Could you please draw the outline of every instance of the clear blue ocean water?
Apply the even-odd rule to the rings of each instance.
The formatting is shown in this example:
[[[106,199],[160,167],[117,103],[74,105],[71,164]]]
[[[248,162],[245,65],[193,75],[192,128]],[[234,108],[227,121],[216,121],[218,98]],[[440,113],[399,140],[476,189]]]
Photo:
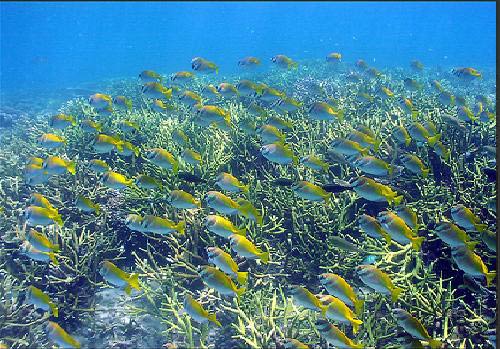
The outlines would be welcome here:
[[[99,3],[1,2],[0,6],[1,18],[1,88],[4,93],[18,90],[74,87],[81,83],[111,78],[133,77],[146,68],[166,73],[190,69],[190,60],[197,55],[218,62],[222,73],[233,73],[237,68],[236,61],[247,55],[259,56],[265,64],[270,65],[269,59],[276,54],[285,54],[297,60],[316,58],[322,59],[331,51],[341,52],[346,63],[362,58],[375,67],[407,66],[410,59],[418,59],[428,66],[454,67],[459,66],[472,66],[480,69],[493,68],[496,60],[496,6],[494,2],[409,2],[355,2],[267,2],[161,3],[117,2]]]

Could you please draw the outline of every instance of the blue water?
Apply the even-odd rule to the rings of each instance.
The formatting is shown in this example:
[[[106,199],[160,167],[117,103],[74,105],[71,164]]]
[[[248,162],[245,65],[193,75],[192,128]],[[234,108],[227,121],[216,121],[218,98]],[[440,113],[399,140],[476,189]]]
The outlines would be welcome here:
[[[165,73],[190,69],[190,60],[197,55],[216,61],[222,74],[234,72],[237,68],[236,61],[247,55],[258,56],[269,66],[269,58],[277,54],[285,54],[296,60],[315,58],[323,59],[327,53],[334,51],[341,52],[346,62],[363,58],[371,65],[379,68],[408,65],[408,61],[417,58],[427,66],[493,68],[496,60],[496,6],[495,2],[454,3],[401,2],[341,3],[271,3],[244,2],[236,3],[140,3],[136,2],[86,3],[39,3],[1,2],[0,6],[1,16],[1,87],[3,92],[21,90],[77,86],[81,83],[113,78],[130,77],[145,69],[150,69]]]

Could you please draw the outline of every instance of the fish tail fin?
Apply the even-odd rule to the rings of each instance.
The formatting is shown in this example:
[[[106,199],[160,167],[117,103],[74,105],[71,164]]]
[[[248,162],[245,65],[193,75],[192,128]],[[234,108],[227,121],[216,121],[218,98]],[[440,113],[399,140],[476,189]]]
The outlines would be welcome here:
[[[58,244],[52,244],[51,248],[53,252],[58,252],[60,249],[60,245]]]
[[[399,195],[399,196],[394,197],[393,202],[395,206],[400,205],[401,201],[402,203],[403,195]]]
[[[242,229],[238,229],[235,231],[235,235],[236,234],[243,236],[246,236],[246,228],[240,228]]]
[[[364,304],[364,300],[360,299],[359,299],[354,302],[355,312],[356,315],[359,316],[362,314]]]
[[[324,204],[327,205],[331,202],[331,199],[333,194],[329,192],[324,198]]]
[[[222,327],[222,325],[216,318],[216,314],[214,313],[208,315],[208,320],[215,324],[219,327]]]
[[[53,218],[52,219],[58,224],[56,225],[62,226],[63,224],[62,216],[57,212],[54,212]]]
[[[161,93],[165,96],[166,99],[170,99],[172,94],[172,89],[169,89]]]
[[[67,166],[67,171],[73,175],[77,174],[76,173],[76,162],[73,160],[74,161],[70,161]]]
[[[250,184],[246,185],[245,184],[242,188],[242,191],[245,193],[249,193],[250,189]]]
[[[409,145],[411,142],[411,138],[409,137],[405,139],[405,145],[408,146],[409,146]]]
[[[391,298],[393,303],[396,302],[400,295],[403,290],[402,288],[394,287],[391,291]]]
[[[338,118],[340,122],[341,121],[343,122],[345,118],[344,119],[345,112],[344,114],[344,110],[339,110],[338,114]]]
[[[120,141],[121,142],[117,142],[116,145],[115,145],[118,151],[121,152],[123,151],[123,145],[124,143]]]
[[[98,215],[102,212],[101,211],[100,205],[96,204],[94,204],[93,207],[94,209],[96,214]]]
[[[364,347],[364,345],[360,343],[353,343],[351,346],[351,348],[356,349],[363,349]]]
[[[390,165],[389,166],[388,171],[388,175],[391,176],[392,176],[392,175],[394,171],[394,167]]]
[[[54,303],[51,303],[50,306],[52,313],[54,317],[58,317],[59,313],[58,308]]]
[[[377,152],[382,142],[382,140],[380,139],[376,139],[374,143],[374,151]]]
[[[433,147],[435,143],[441,138],[441,134],[437,134],[433,136],[428,138],[428,142],[429,146]]]
[[[449,149],[445,151],[443,155],[444,156],[444,160],[447,161],[451,155],[451,150]]]
[[[474,226],[477,231],[481,233],[482,232],[486,231],[488,229],[488,225],[486,224],[475,224]]]
[[[132,101],[130,100],[128,100],[125,102],[127,109],[131,110],[132,108]]]
[[[412,248],[416,251],[420,251],[422,242],[424,241],[424,237],[416,237],[411,239]]]
[[[139,284],[138,275],[139,274],[133,273],[132,273],[129,278],[128,281],[128,286],[137,290],[140,290],[141,288]]]
[[[392,240],[390,236],[387,232],[383,231],[385,232],[381,233],[381,234],[384,238],[388,246],[391,244]]]
[[[175,229],[176,229],[176,230],[179,234],[183,235],[185,234],[186,222],[184,221],[182,221],[178,223]]]
[[[416,120],[418,115],[418,111],[414,110],[412,110],[411,115],[412,120]]]
[[[299,160],[298,156],[292,156],[292,162],[294,166],[297,166],[299,162]]]
[[[237,272],[237,280],[239,284],[243,285],[247,283],[248,279],[248,272]]]
[[[179,166],[176,162],[173,166],[173,171],[175,175],[177,175],[179,170]]]
[[[369,148],[367,147],[362,149],[358,152],[363,156],[364,156],[368,155],[369,151]]]
[[[49,252],[49,258],[54,264],[55,265],[59,265],[59,261],[57,259],[54,253],[53,252]]]
[[[478,243],[480,242],[478,241],[470,241],[464,244],[470,249],[469,250],[473,251]]]
[[[432,339],[428,341],[429,345],[432,349],[440,349],[442,346],[442,342],[438,340],[436,340]]]
[[[353,333],[356,334],[359,330],[360,325],[363,323],[361,320],[356,319],[352,319],[351,321],[353,329]]]
[[[490,287],[491,283],[496,277],[496,272],[492,271],[494,272],[489,272],[485,274],[487,287]]]
[[[423,168],[422,173],[423,178],[427,178],[429,173],[429,169],[424,169]]]
[[[264,264],[268,264],[270,255],[268,251],[266,252],[262,252],[260,255],[261,262]]]
[[[321,166],[323,171],[326,172],[328,172],[330,167],[330,166],[329,164],[325,164]]]
[[[235,291],[237,297],[240,298],[242,294],[246,291],[246,288],[244,287],[240,287],[242,288],[237,288]]]

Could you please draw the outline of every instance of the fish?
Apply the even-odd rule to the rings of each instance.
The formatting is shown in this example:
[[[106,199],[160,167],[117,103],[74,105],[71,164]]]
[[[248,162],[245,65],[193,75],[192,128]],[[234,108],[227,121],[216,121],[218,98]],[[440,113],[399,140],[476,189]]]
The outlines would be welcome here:
[[[50,311],[54,317],[58,317],[59,312],[58,308],[48,295],[38,288],[34,286],[28,286],[26,293],[26,299],[28,303],[35,306],[35,308],[44,310],[45,311]]]
[[[99,269],[99,273],[103,278],[107,282],[111,284],[116,287],[121,288],[125,291],[127,295],[131,295],[131,290],[134,289],[140,291],[141,287],[139,283],[138,274],[134,273],[129,274],[125,272],[109,260],[106,260],[100,263]]]
[[[457,204],[451,208],[451,214],[452,218],[455,222],[457,224],[467,230],[472,231],[482,232],[489,228],[487,224],[480,224],[480,218],[475,215],[470,209],[461,204]]]
[[[366,214],[361,214],[357,220],[359,229],[364,232],[371,237],[377,239],[384,238],[388,245],[391,243],[391,238],[387,232],[383,229],[381,224],[376,218]]]
[[[277,65],[279,67],[289,69],[296,68],[298,67],[298,63],[294,61],[290,58],[284,55],[280,54],[271,58],[271,61]]]
[[[257,133],[261,138],[261,139],[264,144],[277,143],[284,143],[285,141],[285,136],[277,127],[270,125],[264,124],[266,125],[262,125],[258,130],[257,128]]]
[[[76,162],[74,161],[66,160],[57,156],[48,156],[44,161],[42,166],[45,171],[49,174],[54,175],[58,175],[63,174],[67,172],[73,175],[77,174],[76,173]]]
[[[332,298],[327,306],[323,308],[322,313],[323,316],[328,319],[344,323],[350,323],[353,328],[353,333],[355,334],[359,331],[359,327],[363,322],[357,318],[353,311],[343,302],[339,299],[333,296]]]
[[[87,120],[82,120],[80,124],[81,128],[86,132],[95,133],[101,133],[102,131],[102,124],[89,119],[85,119]]]
[[[284,96],[277,102],[276,106],[281,110],[285,112],[292,113],[300,109],[303,105],[304,104],[295,99],[288,97]]]
[[[375,176],[388,176],[393,175],[394,167],[390,165],[382,159],[377,158],[373,156],[368,155],[359,157],[354,160],[353,165],[354,166],[359,169],[363,172]]]
[[[447,161],[449,158],[451,154],[451,150],[446,147],[441,141],[437,141],[434,145],[433,148],[434,152],[444,160]]]
[[[198,94],[192,91],[186,90],[179,97],[179,101],[184,104],[188,106],[193,106],[197,104],[201,104],[202,100],[202,97]]]
[[[99,159],[91,159],[89,162],[89,168],[93,171],[99,173],[105,173],[110,170],[110,166],[104,161]]]
[[[375,291],[383,294],[387,294],[391,295],[392,303],[396,302],[403,289],[398,287],[394,286],[388,274],[387,274],[373,265],[360,265],[355,268],[358,275],[364,284],[375,290]]]
[[[172,81],[185,84],[190,82],[194,80],[195,75],[193,72],[185,71],[180,71],[173,74],[172,73],[171,79]]]
[[[97,134],[94,139],[93,148],[95,152],[100,154],[105,153],[109,153],[114,150],[118,151],[122,151],[124,142],[120,138],[116,136],[111,136],[104,134]]]
[[[63,223],[62,218],[60,214],[59,214],[57,210],[36,206],[30,206],[26,208],[24,215],[26,222],[29,226],[35,226],[39,225],[42,226],[46,226],[56,224],[62,227]]]
[[[66,128],[70,126],[76,126],[77,124],[76,120],[75,120],[74,116],[65,114],[57,114],[53,116],[52,116],[49,121],[49,126],[55,129],[63,130]]]
[[[201,126],[207,126],[213,124],[219,127],[229,128],[231,121],[231,117],[230,112],[226,110],[217,106],[211,105],[206,105],[202,106],[196,105],[197,110],[196,112],[198,117],[202,122]]]
[[[325,191],[322,187],[307,181],[298,181],[292,188],[295,193],[300,197],[307,200],[316,201],[324,201],[325,203],[329,203],[332,193]]]
[[[458,108],[457,115],[458,119],[459,119],[465,122],[471,123],[476,122],[478,121],[478,117],[474,115],[474,113],[466,106],[461,106]]]
[[[118,149],[118,154],[124,156],[130,156],[134,155],[137,157],[138,157],[140,152],[139,148],[128,141],[123,141],[123,147],[121,151],[119,150]]]
[[[342,55],[341,54],[336,52],[331,52],[333,53],[329,53],[326,57],[326,61],[330,63],[337,63],[341,62]]]
[[[129,229],[140,232],[144,232],[144,231],[141,224],[142,224],[143,218],[141,215],[133,214],[128,214],[124,221],[125,224]]]
[[[212,84],[208,84],[210,85],[205,86],[202,91],[205,94],[209,94],[209,97],[207,98],[218,98],[220,97],[220,93],[218,92],[217,87]]]
[[[487,287],[490,287],[491,283],[496,277],[496,271],[489,272],[487,267],[482,260],[480,256],[475,253],[466,246],[461,246],[452,248],[452,258],[459,268],[465,273],[470,275],[474,277],[478,277],[483,276],[486,280]]]
[[[362,311],[364,304],[364,300],[358,298],[352,287],[339,275],[331,273],[324,273],[319,276],[319,280],[321,284],[327,291],[331,296],[338,298],[348,305],[355,308],[355,312],[359,317]]]
[[[159,113],[164,113],[168,110],[173,108],[170,107],[160,99],[155,98],[152,102],[150,106],[151,106],[151,109]]]
[[[443,91],[440,92],[438,96],[438,99],[443,105],[448,106],[454,106],[455,104],[456,99],[455,96],[448,91],[443,90]]]
[[[133,180],[128,178],[121,174],[120,173],[109,170],[107,172],[103,173],[101,179],[103,184],[108,188],[120,190],[132,186],[133,182]]]
[[[88,100],[89,104],[98,111],[107,109],[112,107],[112,97],[106,94],[98,93],[91,95]]]
[[[489,250],[496,253],[497,249],[497,236],[496,232],[488,230],[481,232],[480,237],[481,241],[486,245]]]
[[[412,154],[403,154],[400,158],[401,161],[405,168],[411,172],[415,174],[420,175],[424,178],[428,176],[430,169],[426,168],[422,161],[416,156]]]
[[[180,129],[174,129],[171,136],[172,136],[172,140],[176,143],[181,146],[185,146],[189,143],[189,139],[187,135]]]
[[[186,172],[178,172],[177,175],[180,178],[186,181],[193,183],[207,183],[207,181],[201,177],[197,175]]]
[[[270,255],[268,251],[266,253],[258,248],[249,240],[243,235],[239,234],[231,234],[229,237],[231,249],[241,256],[250,259],[259,259],[263,264],[267,264],[269,260]]]
[[[195,198],[189,193],[182,190],[171,190],[168,201],[174,207],[181,209],[186,209],[201,208],[201,201]]]
[[[88,198],[81,195],[78,195],[75,202],[75,206],[81,210],[85,212],[93,212],[98,215],[100,214],[101,210],[100,205],[97,204],[93,202]]]
[[[352,186],[349,182],[337,179],[334,179],[330,182],[322,185],[322,188],[326,191],[332,193],[339,193],[350,190],[354,190]]]
[[[397,196],[397,192],[393,191],[390,187],[380,183],[370,178],[366,177],[360,176],[351,183],[355,192],[363,198],[370,201],[381,202],[387,202],[390,204],[399,205],[403,199],[402,195]]]
[[[226,172],[222,172],[217,176],[215,184],[220,188],[227,191],[232,192],[239,192],[248,193],[250,189],[250,185],[245,185],[242,183],[235,177],[231,174]]]
[[[404,126],[397,126],[392,130],[391,135],[399,144],[405,144],[407,147],[411,142],[411,138],[408,132]]]
[[[347,137],[347,139],[352,141],[357,142],[363,147],[368,148],[372,148],[376,152],[378,151],[382,140],[376,139],[375,134],[368,128],[363,128],[363,131],[355,130],[351,131],[351,132]],[[368,132],[369,134],[365,133]]]
[[[335,138],[330,144],[330,148],[334,151],[340,154],[347,156],[361,155],[364,156],[368,154],[369,148],[367,147],[363,147],[357,142],[351,140],[340,138]]]
[[[217,247],[207,247],[208,258],[208,262],[214,264],[225,273],[229,275],[233,276],[237,278],[238,283],[242,285],[247,283],[248,277],[248,272],[240,272],[238,264],[231,258],[230,254]]]
[[[264,87],[266,88],[262,88],[260,93],[256,92],[255,97],[258,97],[258,100],[271,104],[272,103],[276,103],[287,95],[283,92],[278,90],[271,87]]]
[[[26,184],[31,185],[35,185],[45,183],[48,181],[51,175],[49,172],[44,169],[42,165],[32,164],[28,164],[25,168],[25,174]]]
[[[396,319],[398,325],[400,326],[408,333],[413,337],[420,340],[424,340],[428,342],[430,347],[434,349],[438,349],[442,347],[442,342],[438,340],[433,339],[429,334],[427,330],[418,319],[414,317],[409,313],[405,310],[400,308],[395,308],[391,310],[393,315]]]
[[[171,99],[172,95],[172,90],[171,88],[169,89],[164,86],[160,83],[156,82],[148,82],[143,85],[143,86],[141,90],[142,94],[148,98],[161,100],[166,99]]]
[[[219,69],[217,65],[215,63],[201,57],[196,57],[191,60],[191,66],[193,70],[204,73],[211,73],[216,72],[214,73],[218,74]]]
[[[122,95],[118,95],[120,96],[115,96],[112,100],[112,104],[120,109],[125,110],[131,110],[132,108],[132,100]]]
[[[309,349],[310,347],[296,339],[290,338],[285,338],[285,342],[284,347],[286,349]]]
[[[168,235],[174,232],[184,235],[185,233],[186,223],[185,221],[181,221],[176,224],[176,223],[166,218],[150,215],[145,215],[141,222],[141,227],[143,232],[160,234],[163,235]]]
[[[394,213],[390,211],[383,211],[378,214],[377,218],[380,223],[382,228],[388,233],[391,239],[405,245],[411,243],[413,249],[418,252],[421,248],[421,245],[425,238],[416,236],[415,235],[411,228],[406,225],[405,221]]]
[[[138,76],[143,83],[154,82],[162,82],[162,76],[156,72],[151,70],[144,70]]]
[[[322,160],[318,156],[311,154],[312,155],[305,156],[300,159],[300,163],[307,167],[316,171],[328,171],[330,167],[330,165],[326,162]]]
[[[387,87],[385,86],[380,86],[379,91],[378,89],[377,95],[383,100],[387,100],[394,97],[395,96],[394,92]]]
[[[21,243],[19,250],[20,253],[28,257],[33,260],[42,262],[47,263],[51,262],[55,265],[60,265],[53,251],[49,252],[40,251],[33,246],[26,240]]]
[[[290,164],[297,165],[298,163],[298,158],[293,152],[288,145],[278,142],[265,145],[260,148],[260,153],[267,159],[272,162],[284,165]]]
[[[57,135],[50,133],[44,133],[38,138],[37,143],[43,147],[49,149],[56,149],[62,146],[67,144],[67,141],[63,138]]]
[[[26,240],[36,249],[42,252],[58,252],[60,248],[59,244],[55,244],[51,242],[45,234],[37,231],[34,229],[32,227],[26,235]]]
[[[227,214],[231,215],[236,214],[240,211],[241,207],[237,202],[220,192],[216,191],[209,191],[206,196],[206,200],[208,207],[212,208],[218,212],[223,214]]]
[[[362,260],[361,264],[373,264],[377,262],[380,258],[379,256],[373,255],[368,255]]]
[[[44,208],[57,212],[57,210],[50,202],[46,197],[39,193],[31,193],[30,203],[34,206],[38,206]]]
[[[223,295],[228,295],[235,296],[239,299],[247,289],[243,287],[238,288],[235,284],[230,277],[223,272],[213,267],[209,266],[202,266],[199,274],[203,282],[209,287],[214,289],[218,292]]]
[[[247,68],[253,68],[259,66],[261,63],[260,59],[257,58],[252,56],[248,56],[243,58],[238,61],[238,66],[241,66]]]
[[[171,170],[177,175],[179,168],[179,164],[177,160],[171,153],[164,149],[160,148],[153,148],[146,151],[146,158],[153,163],[158,166],[164,169]]]
[[[240,204],[240,214],[246,218],[256,223],[257,226],[261,226],[263,222],[263,218],[262,214],[250,201],[243,199],[238,199],[237,202],[239,206]]]
[[[365,60],[361,59],[358,59],[355,63],[355,67],[363,71],[366,69],[368,69],[368,65]]]
[[[334,107],[327,103],[322,101],[317,101],[312,103],[308,110],[308,115],[312,120],[323,121],[331,121],[335,120],[344,121],[344,111],[335,109]]]
[[[418,72],[422,71],[424,68],[424,66],[420,61],[416,60],[412,60],[410,63],[410,67],[414,70]]]
[[[239,92],[236,86],[230,83],[224,82],[220,83],[217,87],[217,91],[223,96],[229,98],[239,96]]]
[[[236,91],[238,95],[242,96],[251,97],[255,95],[256,94],[260,94],[262,90],[263,87],[261,85],[257,84],[252,81],[244,79],[241,79],[236,86]]]
[[[47,337],[53,342],[62,348],[73,348],[77,349],[81,348],[81,343],[76,339],[65,331],[60,325],[52,321],[48,321],[46,325],[45,329],[47,333]]]
[[[450,72],[456,76],[462,79],[467,80],[481,79],[482,75],[477,69],[469,67],[466,67],[462,68],[455,68]]]
[[[363,253],[363,251],[357,247],[357,246],[343,238],[337,236],[333,236],[328,238],[328,242],[332,244],[335,247],[342,250],[359,253]]]
[[[118,123],[118,128],[122,131],[126,133],[139,131],[140,127],[137,123],[129,120],[120,120]]]
[[[223,325],[216,319],[215,313],[210,313],[197,301],[189,294],[184,295],[184,301],[183,305],[184,309],[189,316],[193,318],[196,322],[200,323],[204,323],[209,321],[215,324],[220,327]]]
[[[142,189],[152,190],[157,189],[162,190],[163,188],[161,181],[153,177],[147,175],[141,174],[139,174],[139,175],[135,177],[134,182],[137,186],[138,187]]]
[[[450,222],[440,222],[435,228],[433,232],[443,241],[447,244],[452,247],[456,247],[465,246],[472,250],[473,250],[478,243],[478,241],[474,241],[468,236],[466,232],[461,229],[456,225]]]
[[[324,306],[318,298],[317,296],[312,293],[306,288],[302,286],[296,285],[290,285],[289,290],[295,304],[304,308],[319,312],[323,312]]]
[[[405,205],[400,205],[396,207],[395,206],[395,211],[398,216],[403,219],[404,222],[414,231],[418,231],[419,227],[417,214],[416,211],[409,207]]]
[[[411,124],[409,128],[408,129],[409,133],[413,139],[420,143],[426,143],[431,147],[441,138],[441,134],[437,134],[433,136],[431,136],[429,132],[423,125],[418,122],[414,122],[416,123]]]
[[[418,115],[418,112],[416,108],[413,103],[412,99],[410,98],[403,98],[400,104],[404,111],[408,112],[411,115],[412,119],[412,120],[416,120]]]
[[[360,349],[364,347],[361,343],[356,343],[349,338],[339,329],[325,320],[321,319],[318,319],[315,324],[316,328],[320,334],[320,336],[326,340],[330,344],[334,346],[339,348],[343,348]]]
[[[416,80],[411,78],[405,78],[403,81],[405,88],[413,92],[422,89],[422,85]]]
[[[438,80],[434,80],[431,82],[431,86],[435,89],[434,90],[439,93],[443,91],[444,91],[444,89],[441,84]]]

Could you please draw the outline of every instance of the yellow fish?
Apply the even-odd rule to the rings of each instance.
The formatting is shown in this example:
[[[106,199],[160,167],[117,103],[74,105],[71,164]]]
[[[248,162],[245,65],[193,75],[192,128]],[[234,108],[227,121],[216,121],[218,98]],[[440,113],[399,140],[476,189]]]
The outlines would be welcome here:
[[[420,251],[421,245],[425,238],[423,237],[414,236],[413,232],[410,227],[406,224],[404,220],[397,215],[392,212],[388,211],[382,211],[377,216],[378,220],[381,224],[382,228],[389,234],[392,239],[400,243],[405,245],[411,242],[412,247],[416,252]]]
[[[78,195],[75,202],[75,206],[81,210],[85,212],[95,212],[95,214],[99,215],[101,211],[100,206],[97,204],[93,202],[88,198],[81,195]]]
[[[316,201],[323,201],[326,203],[328,203],[332,195],[332,193],[327,192],[321,187],[310,182],[306,181],[298,181],[293,187],[293,191],[300,197],[307,200]]]
[[[112,100],[111,96],[105,94],[97,93],[95,94],[90,96],[88,102],[89,100],[89,104],[97,110],[103,110],[111,108],[112,104]]]
[[[239,269],[238,264],[231,258],[230,254],[217,247],[207,247],[208,258],[208,262],[215,265],[224,272],[237,278],[237,281],[241,284],[246,284],[248,277],[248,272],[240,272]]]
[[[103,184],[109,188],[114,189],[119,189],[117,190],[123,189],[127,187],[129,187],[133,184],[133,180],[127,178],[123,175],[119,173],[112,171],[106,171],[102,176],[102,180]]]
[[[490,287],[491,282],[495,279],[496,275],[496,271],[489,272],[487,267],[482,260],[481,257],[472,251],[466,246],[460,246],[452,249],[452,258],[460,269],[465,273],[474,277],[480,276],[484,276],[486,279],[487,287]]]
[[[244,228],[240,229],[235,226],[232,222],[224,217],[216,215],[208,215],[205,220],[205,225],[209,231],[213,232],[220,236],[228,239],[230,235],[234,234],[245,235],[247,230]]]
[[[185,234],[186,221],[181,221],[177,224],[169,219],[151,215],[147,215],[142,218],[141,225],[143,232],[157,233],[158,234],[166,235],[170,234],[175,231],[182,235]]]
[[[183,307],[187,314],[192,317],[195,321],[199,323],[203,323],[208,321],[212,322],[221,328],[222,324],[216,319],[215,313],[210,314],[200,303],[193,298],[189,293],[184,296],[184,302]]]
[[[269,252],[264,252],[256,247],[254,244],[243,235],[237,234],[233,234],[229,236],[231,249],[241,256],[246,258],[253,259],[260,259],[263,264],[267,264],[269,260]]]
[[[205,59],[201,57],[196,57],[191,60],[191,66],[193,70],[205,73],[210,73],[214,72],[218,75],[218,67],[215,63]]]
[[[330,273],[324,273],[319,276],[320,282],[325,288],[329,294],[341,300],[345,303],[355,308],[355,313],[359,316],[361,315],[364,302],[363,300],[358,298],[353,289],[342,277],[336,274]]]
[[[66,140],[63,138],[57,135],[49,133],[44,133],[43,135],[39,137],[37,141],[38,143],[39,144],[45,148],[50,149],[55,149],[66,144],[67,144]]]
[[[25,255],[30,258],[34,260],[39,261],[46,263],[52,261],[55,265],[59,265],[59,263],[55,256],[54,252],[53,251],[49,252],[44,252],[37,249],[31,245],[28,241],[24,241],[20,246],[20,253]]]
[[[49,320],[46,326],[46,330],[48,338],[62,348],[73,348],[77,349],[81,348],[80,342],[70,335],[58,324]]]
[[[387,274],[373,265],[360,265],[356,267],[358,275],[363,282],[365,284],[376,291],[383,294],[391,294],[392,302],[396,302],[400,294],[404,289],[394,286],[388,274]]]
[[[290,58],[284,55],[280,55],[277,55],[271,58],[271,61],[280,67],[289,69],[298,67],[298,63],[294,61]]]
[[[53,302],[48,295],[43,292],[43,291],[39,289],[34,286],[29,286],[26,293],[27,302],[33,305],[37,308],[46,311],[50,310],[55,317],[58,317],[58,308]]]
[[[248,56],[243,58],[238,61],[238,65],[244,67],[249,68],[259,66],[261,63],[260,59],[257,58],[252,56]]]
[[[302,286],[294,285],[290,285],[290,294],[292,295],[294,303],[307,309],[317,311],[322,313],[324,306],[318,298],[306,288]]]
[[[169,201],[170,205],[180,209],[186,209],[201,208],[201,201],[195,198],[189,193],[182,190],[173,190],[170,192]]]
[[[172,95],[172,89],[169,89],[157,82],[148,82],[143,85],[141,92],[146,96],[146,97],[154,99],[170,99]]]
[[[392,313],[396,319],[399,326],[400,326],[408,333],[413,337],[417,339],[427,341],[432,349],[437,349],[441,348],[443,343],[438,340],[432,339],[427,330],[418,319],[414,317],[406,311],[400,308],[392,309]]]
[[[398,197],[397,193],[387,186],[377,182],[370,178],[361,176],[352,183],[353,188],[356,192],[359,195],[365,199],[371,201],[380,202],[384,202],[386,201],[390,204],[394,203],[395,205],[399,205],[404,197],[402,195]]]
[[[57,129],[64,129],[69,126],[75,126],[76,124],[75,118],[73,116],[64,114],[59,114],[52,116],[50,120],[49,121],[49,126],[54,128]]]
[[[350,323],[353,327],[353,333],[355,334],[359,331],[359,327],[363,322],[357,318],[351,309],[347,307],[347,305],[339,299],[335,297],[331,297],[327,306],[322,309],[322,315],[328,319],[341,322],[345,322]]]
[[[26,208],[25,213],[26,223],[31,226],[39,225],[44,226],[51,225],[55,223],[62,227],[63,223],[60,215],[57,210],[36,206],[30,206]]]
[[[123,141],[119,138],[115,136],[111,136],[103,134],[98,134],[94,139],[93,149],[98,153],[108,153],[115,149],[119,151],[123,151]]]
[[[33,229],[30,229],[26,236],[26,240],[36,249],[43,252],[58,252],[60,248],[58,244],[55,244],[50,241],[46,235]]]
[[[160,148],[153,148],[146,151],[146,156],[149,160],[153,163],[161,168],[169,170],[173,170],[174,174],[178,174],[179,164],[178,162],[171,153],[164,149]]]
[[[141,288],[138,281],[138,274],[134,273],[130,274],[123,271],[110,261],[103,261],[100,266],[99,272],[102,277],[109,283],[119,288],[123,288],[126,293],[130,295],[132,287],[133,288],[139,291]]]
[[[142,81],[143,82],[147,83],[148,82],[160,82],[163,80],[162,79],[161,75],[151,70],[143,70],[139,75],[139,77]]]
[[[249,191],[250,185],[245,185],[242,183],[235,177],[232,174],[224,172],[221,172],[218,176],[216,181],[215,184],[219,186],[222,189],[231,192],[239,192],[248,193]]]
[[[360,349],[364,347],[362,344],[354,342],[343,333],[340,329],[324,320],[320,319],[315,322],[316,328],[319,332],[321,337],[325,339],[327,342],[335,347],[342,348]]]
[[[230,277],[223,272],[213,267],[209,266],[202,266],[199,274],[204,283],[208,286],[214,289],[218,292],[223,295],[230,295],[239,297],[245,292],[246,288],[244,287],[238,288]]]
[[[43,167],[49,174],[54,175],[62,174],[68,172],[74,176],[76,172],[76,162],[63,159],[57,156],[49,156],[44,160]]]

